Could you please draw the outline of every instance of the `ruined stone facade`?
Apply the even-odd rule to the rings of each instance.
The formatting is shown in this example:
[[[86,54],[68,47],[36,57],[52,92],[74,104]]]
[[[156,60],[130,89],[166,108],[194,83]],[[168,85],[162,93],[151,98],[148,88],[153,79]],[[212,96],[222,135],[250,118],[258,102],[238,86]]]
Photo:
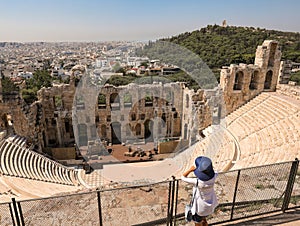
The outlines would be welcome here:
[[[93,85],[93,79],[75,85],[74,75],[69,84],[61,84],[48,88],[42,88],[38,93],[38,101],[30,105],[26,105],[20,97],[10,100],[3,100],[1,104],[1,113],[0,118],[1,128],[7,129],[7,114],[12,116],[14,133],[26,137],[34,144],[36,149],[41,151],[45,147],[59,147],[74,146],[75,142],[80,146],[87,146],[89,140],[100,139],[108,144],[139,142],[145,142],[150,141],[157,142],[160,138],[175,137],[189,142],[190,144],[203,135],[202,130],[212,124],[218,124],[222,118],[263,91],[275,91],[279,74],[281,53],[277,41],[265,41],[262,46],[258,46],[255,61],[253,65],[242,64],[225,67],[221,70],[220,87],[210,90],[190,90],[182,83],[169,83],[165,84],[159,83],[140,85],[134,83],[124,86],[115,87],[110,85],[98,86]],[[79,71],[82,75],[86,69],[79,67],[72,71]]]
[[[43,147],[59,147],[74,146],[74,136],[72,122],[72,111],[73,101],[75,90],[75,86],[67,84],[62,84],[47,88],[42,88],[38,93],[38,100],[42,107],[42,118],[41,122],[42,126],[42,131],[40,131],[42,137],[41,141]]]
[[[221,119],[225,117],[225,109],[222,90],[217,87],[214,89],[210,89],[204,90],[200,89],[196,91],[185,88],[184,92],[184,96],[182,100],[183,104],[182,131],[181,139],[188,140],[191,144],[197,139],[201,139],[201,136],[203,136],[202,131],[203,130],[210,125],[215,124],[219,124]]]
[[[40,143],[40,131],[42,131],[42,110],[41,105],[38,101],[30,105],[30,106],[25,103],[23,99],[21,99],[19,95],[9,95],[11,96],[6,96],[0,106],[0,128],[6,130],[8,135],[15,134],[26,137],[31,144],[35,144],[34,148],[37,150],[41,150],[42,145],[44,145]]]
[[[77,142],[81,146],[86,145],[88,141],[99,137],[109,143],[115,144],[120,143],[143,142],[152,141],[157,142],[160,138],[175,137],[191,141],[196,138],[199,132],[199,128],[204,128],[210,124],[212,120],[211,115],[211,109],[205,97],[206,92],[199,90],[196,92],[190,90],[182,83],[171,83],[165,84],[159,83],[155,83],[150,85],[142,85],[132,84],[116,87],[109,85],[102,87],[98,95],[98,101],[95,97],[97,92],[90,89],[85,89],[84,96],[80,94],[76,97],[83,100],[76,104],[76,115],[74,124],[75,136],[79,138]],[[92,109],[96,109],[94,113]]]
[[[224,98],[226,105],[227,113],[230,113],[240,106],[248,101],[263,91],[275,91],[278,78],[279,74],[281,54],[279,47],[279,43],[277,41],[265,40],[262,45],[257,47],[254,65],[250,64],[251,65],[242,64],[236,65],[232,64],[228,67],[223,67],[221,71],[220,78],[220,82],[221,86],[224,91]]]
[[[281,61],[280,66],[279,76],[278,81],[279,84],[288,84],[291,76],[292,66],[292,62],[288,60],[286,61]]]
[[[102,87],[99,93],[96,92],[88,93],[88,90],[84,95],[78,94],[76,99],[89,100],[76,103],[75,120],[74,125],[75,133],[75,137],[78,137],[78,141],[79,145],[86,145],[87,141],[98,137],[112,144],[123,143],[134,141],[153,141],[160,138],[162,134],[169,137],[180,136],[181,130],[180,120],[182,107],[180,101],[174,101],[182,93],[180,85],[174,83],[165,85],[160,84],[146,85],[128,84],[130,85],[116,87],[109,85]]]

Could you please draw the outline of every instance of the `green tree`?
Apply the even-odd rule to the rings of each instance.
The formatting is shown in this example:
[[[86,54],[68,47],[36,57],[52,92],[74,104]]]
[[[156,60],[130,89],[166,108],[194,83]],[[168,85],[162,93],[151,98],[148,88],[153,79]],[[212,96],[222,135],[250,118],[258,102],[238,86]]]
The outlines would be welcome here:
[[[297,85],[300,85],[300,71],[297,72],[292,74],[290,80],[291,81],[293,81],[297,83]]]
[[[13,93],[17,93],[19,92],[19,88],[12,82],[10,78],[3,76],[2,79],[2,91],[3,95],[8,95]]]
[[[22,97],[27,104],[30,104],[37,100],[37,90],[33,89],[24,89],[21,91]]]
[[[132,82],[135,78],[136,77],[130,76],[124,76],[112,75],[106,83],[116,86],[126,85]]]
[[[247,64],[254,63],[254,59],[257,46],[262,44],[265,39],[278,40],[281,48],[283,60],[291,60],[296,62],[300,62],[300,33],[292,32],[286,32],[250,27],[243,27],[229,26],[225,28],[217,25],[208,25],[207,27],[191,32],[186,32],[170,38],[161,39],[167,41],[178,44],[186,48],[199,55],[202,60],[213,70],[232,63],[245,63]],[[151,48],[154,44],[149,42],[149,45],[145,46],[140,55],[151,56],[151,51],[161,51],[158,49]]]
[[[26,83],[27,88],[36,89],[38,90],[42,88],[43,87],[51,87],[53,79],[48,71],[44,70],[39,70],[35,72],[34,71],[33,77],[27,80]]]
[[[53,79],[48,71],[44,70],[39,70],[35,72],[34,71],[33,77],[27,80],[26,83],[26,88],[21,91],[22,96],[26,103],[30,104],[37,100],[37,91],[41,89],[43,87],[51,87]]]
[[[146,69],[148,66],[148,62],[144,61],[145,62],[141,62],[140,66],[144,66]]]

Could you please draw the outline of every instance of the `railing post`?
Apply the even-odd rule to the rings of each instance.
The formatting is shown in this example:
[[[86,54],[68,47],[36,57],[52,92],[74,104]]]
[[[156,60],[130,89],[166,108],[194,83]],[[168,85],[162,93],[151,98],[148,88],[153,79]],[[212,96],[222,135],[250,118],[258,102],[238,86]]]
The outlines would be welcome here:
[[[20,202],[17,202],[19,214],[21,222],[21,225],[24,226],[25,226],[24,218],[23,215],[21,206]]]
[[[21,226],[21,225],[18,212],[17,207],[16,201],[15,198],[12,198],[12,202],[14,215],[16,220],[17,226]]]
[[[296,157],[295,161],[292,162],[292,164],[290,172],[288,181],[286,187],[285,193],[281,210],[284,212],[288,208],[290,201],[291,196],[293,189],[294,184],[297,173],[298,168],[299,164],[299,161]]]
[[[102,226],[103,226],[102,217],[102,212],[101,201],[100,192],[98,189],[97,194],[98,207],[99,221],[99,225]]]
[[[172,203],[171,202],[172,186],[172,181],[169,181],[169,186],[168,201],[168,205],[167,220],[167,226],[169,226],[171,221],[172,216],[171,211],[171,207]]]
[[[176,177],[172,176],[172,189],[171,198],[170,213],[170,226],[172,226],[173,218],[174,203],[175,187],[175,178]]]
[[[234,209],[235,205],[236,198],[238,186],[240,175],[241,170],[238,170],[237,178],[236,181],[234,193],[233,198],[232,207],[231,211],[230,220],[233,220]]]
[[[174,226],[176,225],[177,208],[178,202],[178,196],[179,184],[179,180],[176,180],[175,187],[176,191],[175,192],[175,203],[174,218]]]
[[[13,226],[15,226],[15,221],[13,212],[12,207],[12,203],[9,203],[9,208],[12,220],[12,222]]]

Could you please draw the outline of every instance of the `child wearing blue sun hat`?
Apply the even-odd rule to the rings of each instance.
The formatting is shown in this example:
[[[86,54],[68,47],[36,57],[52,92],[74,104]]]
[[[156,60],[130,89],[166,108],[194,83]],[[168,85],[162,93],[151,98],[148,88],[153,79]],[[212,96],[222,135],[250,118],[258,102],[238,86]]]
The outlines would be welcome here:
[[[196,226],[204,225],[202,226],[208,225],[206,219],[207,216],[213,213],[218,203],[214,188],[214,186],[217,175],[213,168],[212,162],[210,158],[204,156],[200,156],[195,159],[195,166],[193,166],[182,175],[182,180],[188,183],[194,184],[193,192],[194,196],[192,206],[191,208],[192,218]],[[197,178],[189,178],[188,175],[193,171],[196,177]]]

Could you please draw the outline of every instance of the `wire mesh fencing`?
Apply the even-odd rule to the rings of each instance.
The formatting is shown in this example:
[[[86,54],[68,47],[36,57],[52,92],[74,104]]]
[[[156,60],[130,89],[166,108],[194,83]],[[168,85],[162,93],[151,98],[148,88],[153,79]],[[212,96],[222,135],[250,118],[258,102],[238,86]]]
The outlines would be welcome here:
[[[253,216],[260,214],[281,210],[287,185],[290,173],[292,162],[287,163],[277,164],[253,168],[245,169],[241,170],[238,180],[237,187],[236,197],[234,205],[233,219],[235,219]]]
[[[21,201],[0,204],[0,225],[33,225],[37,226],[41,225],[76,225],[98,225],[102,226],[127,225],[189,225],[185,222],[184,215],[185,205],[189,203],[191,199],[193,185],[177,179],[173,180],[152,184],[104,190],[98,190],[85,193],[38,199]],[[215,224],[233,220],[240,219],[287,209],[300,206],[300,193],[299,160],[295,161],[275,164],[220,173],[216,179],[215,188],[219,204],[214,214],[208,217],[209,224]]]
[[[13,219],[11,203],[4,203],[0,204],[0,225],[3,226],[9,226],[13,225]]]
[[[44,199],[31,200],[25,201],[20,201],[21,206],[21,210],[23,217],[25,225],[39,226],[52,225],[70,225],[74,226],[78,225],[86,225],[88,226],[99,225],[98,204],[97,197],[97,193],[87,193],[64,196],[59,197],[55,197]]]
[[[295,208],[300,207],[300,166],[298,166],[295,177],[295,180],[293,184],[293,187],[289,204],[288,208]]]
[[[168,211],[170,204],[169,196],[170,186],[170,182],[164,182],[162,183],[152,184],[150,185],[126,188],[117,189],[113,190],[101,191],[101,203],[102,221],[103,225],[112,225],[110,226],[119,225],[136,225],[145,223],[150,222],[154,222],[160,220],[160,223],[167,223]]]

